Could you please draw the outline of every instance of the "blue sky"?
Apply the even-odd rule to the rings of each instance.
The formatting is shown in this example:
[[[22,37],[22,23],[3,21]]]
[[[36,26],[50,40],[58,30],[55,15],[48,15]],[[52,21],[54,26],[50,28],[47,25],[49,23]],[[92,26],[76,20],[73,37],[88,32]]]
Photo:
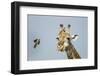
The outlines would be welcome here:
[[[48,60],[63,59],[67,59],[67,56],[65,52],[58,52],[57,47],[57,42],[56,38],[58,33],[60,23],[61,24],[63,24],[66,28],[69,23],[71,26],[71,33],[73,34],[77,34],[79,35],[79,39],[74,42],[72,42],[75,47],[82,58],[87,58],[88,56],[88,40],[87,42],[88,38],[88,19],[87,17],[69,16],[54,16],[32,15],[28,15],[27,18],[28,23],[27,26],[28,33],[27,38],[28,38],[27,41],[28,42],[27,57],[28,60]],[[40,42],[41,42],[39,46],[37,48],[33,48],[33,39],[35,39],[36,38],[40,38]]]

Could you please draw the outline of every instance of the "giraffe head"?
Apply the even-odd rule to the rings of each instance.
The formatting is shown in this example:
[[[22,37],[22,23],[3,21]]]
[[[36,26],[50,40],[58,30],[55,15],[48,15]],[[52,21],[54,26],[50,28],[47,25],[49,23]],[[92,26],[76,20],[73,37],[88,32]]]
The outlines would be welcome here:
[[[68,48],[69,44],[70,46],[71,40],[75,39],[75,37],[79,36],[77,35],[72,36],[74,37],[71,36],[70,29],[71,25],[67,25],[69,26],[67,28],[62,25],[64,24],[60,24],[60,30],[58,34],[58,37],[56,38],[58,41],[57,47],[59,51],[64,51],[67,46]]]

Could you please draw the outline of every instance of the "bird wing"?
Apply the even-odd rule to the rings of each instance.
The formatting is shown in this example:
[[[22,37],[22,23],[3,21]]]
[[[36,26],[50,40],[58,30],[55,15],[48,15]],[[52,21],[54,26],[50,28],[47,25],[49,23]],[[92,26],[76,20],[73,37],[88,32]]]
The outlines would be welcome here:
[[[40,38],[38,41],[38,46],[40,43]]]

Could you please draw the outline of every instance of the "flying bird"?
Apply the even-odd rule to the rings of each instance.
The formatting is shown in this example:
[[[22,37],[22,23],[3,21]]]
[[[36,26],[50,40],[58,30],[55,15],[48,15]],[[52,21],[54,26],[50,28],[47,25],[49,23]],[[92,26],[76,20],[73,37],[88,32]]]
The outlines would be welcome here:
[[[34,41],[34,48],[36,48],[40,43],[40,39],[37,39],[37,37]]]

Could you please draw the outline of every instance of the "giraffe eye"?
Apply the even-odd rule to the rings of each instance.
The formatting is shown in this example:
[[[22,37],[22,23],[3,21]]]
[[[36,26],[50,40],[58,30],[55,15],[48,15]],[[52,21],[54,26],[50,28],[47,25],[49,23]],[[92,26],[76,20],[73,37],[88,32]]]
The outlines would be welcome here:
[[[69,40],[70,40],[70,38],[66,38]]]

